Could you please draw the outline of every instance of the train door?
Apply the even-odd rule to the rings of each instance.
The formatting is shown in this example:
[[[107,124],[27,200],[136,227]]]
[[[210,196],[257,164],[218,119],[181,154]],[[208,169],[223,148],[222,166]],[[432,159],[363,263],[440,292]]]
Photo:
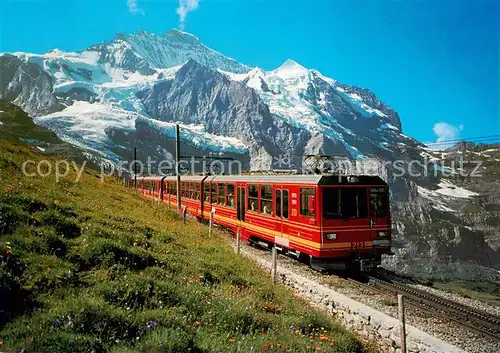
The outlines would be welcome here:
[[[373,187],[369,189],[369,227],[370,225],[372,239],[378,238],[382,238],[387,237],[386,230],[389,225],[389,211],[388,196],[387,189],[383,187]]]
[[[246,195],[246,191],[245,187],[239,186],[238,185],[237,192],[237,219],[240,221],[245,221],[245,215]]]
[[[278,229],[275,229],[280,233],[280,237],[275,237],[276,244],[284,246],[289,248],[289,236],[288,227],[285,223],[289,216],[289,207],[288,203],[289,195],[289,190],[279,187],[275,191],[275,215],[279,220]]]

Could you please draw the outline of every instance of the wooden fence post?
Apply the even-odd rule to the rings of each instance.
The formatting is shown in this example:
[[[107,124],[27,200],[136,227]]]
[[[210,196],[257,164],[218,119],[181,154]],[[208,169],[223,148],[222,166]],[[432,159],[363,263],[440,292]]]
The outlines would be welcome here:
[[[277,250],[275,246],[273,246],[272,251],[272,266],[271,271],[272,283],[275,284],[277,279]]]
[[[182,215],[184,224],[186,224],[187,208],[187,206],[184,206],[183,212]]]
[[[400,333],[401,347],[401,351],[402,353],[406,353],[406,336],[405,321],[404,302],[404,298],[402,294],[398,294],[398,308],[400,324]]]
[[[240,254],[240,249],[241,233],[241,228],[238,228],[236,236],[236,243],[237,241],[236,248],[236,253],[239,254]]]
[[[215,211],[212,207],[212,209],[210,213],[209,228],[209,237],[213,236],[212,235],[213,221]]]

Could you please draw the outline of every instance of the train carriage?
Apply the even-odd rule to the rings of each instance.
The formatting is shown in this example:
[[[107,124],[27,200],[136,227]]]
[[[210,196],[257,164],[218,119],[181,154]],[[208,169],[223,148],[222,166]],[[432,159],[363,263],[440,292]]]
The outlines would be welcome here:
[[[241,228],[243,240],[252,240],[268,246],[275,245],[279,249],[301,258],[307,257],[312,267],[318,269],[344,269],[348,267],[359,267],[363,270],[370,270],[380,264],[382,254],[390,253],[391,242],[388,186],[382,179],[376,176],[314,175],[243,175],[239,176],[186,176],[181,178],[181,194],[177,195],[177,177],[151,177],[138,179],[138,191],[146,197],[170,204],[174,208],[177,204],[177,197],[181,197],[181,205],[186,207],[188,213],[199,218],[209,219],[211,211],[214,211],[214,222],[235,231]]]

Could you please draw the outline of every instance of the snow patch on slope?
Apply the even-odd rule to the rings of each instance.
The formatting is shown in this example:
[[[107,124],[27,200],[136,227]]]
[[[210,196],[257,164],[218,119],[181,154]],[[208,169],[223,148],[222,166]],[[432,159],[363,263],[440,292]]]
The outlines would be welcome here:
[[[435,191],[440,194],[457,198],[469,198],[473,196],[477,196],[480,195],[476,193],[457,186],[456,186],[448,180],[444,179],[437,185],[441,188]]]
[[[418,193],[429,200],[432,201],[432,207],[436,209],[437,210],[445,212],[456,212],[456,211],[446,206],[439,196],[435,192],[420,186],[417,186]]]

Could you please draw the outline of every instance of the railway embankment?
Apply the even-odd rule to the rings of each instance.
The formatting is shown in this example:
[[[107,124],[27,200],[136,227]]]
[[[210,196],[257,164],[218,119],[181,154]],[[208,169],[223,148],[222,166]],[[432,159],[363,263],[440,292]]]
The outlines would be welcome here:
[[[388,292],[384,293],[370,285],[362,284],[353,280],[332,275],[319,274],[306,266],[291,258],[281,255],[278,259],[278,281],[294,290],[296,294],[327,314],[340,320],[345,326],[359,334],[362,338],[368,341],[375,340],[383,352],[400,352],[399,320],[397,320],[397,302],[394,295]],[[496,352],[500,350],[500,342],[472,331],[451,321],[438,316],[432,311],[424,311],[408,305],[406,309],[406,315],[407,351],[416,353],[431,352],[461,352],[484,353]],[[241,246],[243,256],[248,256],[269,271],[271,266],[271,258],[270,253],[250,246]],[[473,308],[482,310],[486,313],[490,312],[488,305],[482,305],[470,300],[464,302]],[[231,241],[235,247],[235,240]]]
[[[278,266],[278,281],[292,289],[301,297],[322,311],[340,320],[345,326],[354,331],[368,341],[377,341],[383,352],[400,352],[399,320],[351,298],[313,280],[299,274],[283,266]],[[457,353],[466,351],[438,339],[411,325],[407,325],[407,346],[408,352],[422,353],[427,352]],[[250,249],[243,249],[243,254],[251,258],[265,268],[271,270],[271,264],[266,258],[261,256]]]

